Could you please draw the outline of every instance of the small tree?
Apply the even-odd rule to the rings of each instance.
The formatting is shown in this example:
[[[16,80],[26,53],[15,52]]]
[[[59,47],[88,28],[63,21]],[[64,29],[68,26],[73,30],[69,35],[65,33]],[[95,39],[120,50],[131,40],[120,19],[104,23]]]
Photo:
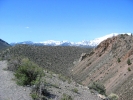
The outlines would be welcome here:
[[[130,67],[128,67],[128,71],[131,71]]]
[[[128,65],[131,65],[132,63],[131,64],[130,59],[128,59],[127,62]]]
[[[106,95],[106,90],[104,85],[100,83],[94,82],[89,86],[88,85],[89,88],[94,90],[103,95]]]
[[[122,62],[121,61],[120,58],[117,59],[118,63]]]

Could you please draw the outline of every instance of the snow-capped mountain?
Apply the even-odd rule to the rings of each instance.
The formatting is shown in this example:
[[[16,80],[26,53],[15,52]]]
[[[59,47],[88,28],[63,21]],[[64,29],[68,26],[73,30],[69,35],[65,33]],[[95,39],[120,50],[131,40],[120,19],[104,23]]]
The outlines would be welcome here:
[[[31,41],[23,41],[25,42],[20,42],[10,43],[10,45],[15,46],[13,45],[20,44],[28,44],[33,45],[35,43]]]
[[[57,46],[73,46],[88,47],[94,47],[98,45],[99,43],[108,38],[119,35],[120,34],[126,34],[131,35],[131,33],[111,33],[113,34],[109,34],[99,38],[93,39],[95,40],[86,41],[76,42],[62,41],[58,41],[50,40],[42,42],[34,42],[28,41],[15,43],[11,43],[11,45],[22,44],[38,45],[42,45]]]

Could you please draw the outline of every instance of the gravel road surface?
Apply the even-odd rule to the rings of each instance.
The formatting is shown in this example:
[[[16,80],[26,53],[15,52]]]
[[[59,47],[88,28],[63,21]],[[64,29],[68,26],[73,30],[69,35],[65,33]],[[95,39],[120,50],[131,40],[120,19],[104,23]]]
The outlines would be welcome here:
[[[0,61],[0,100],[32,100],[32,99],[29,94],[30,94],[30,88],[19,86],[14,82],[16,81],[13,81],[14,76],[13,73],[14,72],[3,70],[6,69],[7,65],[7,62],[5,61]]]

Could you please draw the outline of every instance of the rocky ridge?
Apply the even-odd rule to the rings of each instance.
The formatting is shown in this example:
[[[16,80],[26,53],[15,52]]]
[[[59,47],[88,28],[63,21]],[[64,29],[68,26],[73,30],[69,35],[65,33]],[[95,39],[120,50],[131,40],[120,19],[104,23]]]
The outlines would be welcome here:
[[[96,82],[103,83],[106,88],[107,94],[114,93],[118,94],[120,98],[120,100],[132,100],[133,96],[132,94],[133,92],[132,78],[133,74],[133,37],[132,35],[122,34],[121,35],[115,36],[111,38],[109,38],[100,43],[91,53],[82,55],[79,62],[75,65],[71,71],[73,77],[76,81],[85,85],[88,85],[92,83],[92,82]],[[130,64],[128,62],[129,60]]]
[[[4,40],[0,39],[0,51],[4,50],[9,47],[11,46],[6,42]]]

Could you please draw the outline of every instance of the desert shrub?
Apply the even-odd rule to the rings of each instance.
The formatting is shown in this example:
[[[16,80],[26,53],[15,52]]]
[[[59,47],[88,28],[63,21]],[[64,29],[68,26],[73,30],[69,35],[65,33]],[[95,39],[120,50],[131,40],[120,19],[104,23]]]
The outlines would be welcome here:
[[[14,73],[15,77],[15,79],[18,85],[23,85],[21,86],[30,85],[31,87],[31,97],[35,100],[47,100],[46,98],[50,96],[50,94],[45,87],[44,81],[45,83],[44,76],[43,78],[44,74],[43,69],[41,68],[37,65],[31,61],[27,58],[22,58],[24,59],[21,59],[19,64],[17,63],[15,68],[14,66],[12,70],[16,73]]]
[[[57,88],[61,88],[56,84],[51,84],[52,87]]]
[[[31,96],[33,100],[35,100],[39,98],[37,94],[35,93],[31,93]]]
[[[103,95],[106,95],[106,90],[104,85],[100,83],[96,82],[94,82],[88,86],[89,88],[94,90]]]
[[[128,66],[129,65],[131,65],[131,62],[129,58],[127,61]]]
[[[68,79],[68,83],[69,85],[72,81],[69,77]]]
[[[17,67],[20,67],[22,58],[20,57],[17,57],[13,58],[9,61],[8,59],[8,63],[7,70],[15,72],[13,71],[15,71],[19,68]]]
[[[123,34],[121,34],[121,38],[125,39],[125,35]]]
[[[64,93],[63,94],[63,98],[62,96],[61,100],[73,100],[72,97]]]
[[[46,89],[44,84],[41,84],[41,81],[40,83],[33,86],[32,89],[31,96],[33,99],[34,100],[48,100],[48,99],[51,95],[49,91],[46,90],[48,89]]]
[[[113,93],[112,93],[108,96],[109,100],[118,100],[119,98],[119,96]]]
[[[58,76],[60,80],[62,80],[64,83],[67,79],[64,75],[60,74],[59,74],[59,76]]]
[[[28,60],[30,59],[25,58],[23,59],[22,60],[21,64],[15,72],[15,74],[14,74],[18,85],[32,85],[38,82],[39,82],[39,81],[43,74],[43,70],[34,63],[30,61]]]
[[[131,71],[130,67],[128,67],[128,71]]]
[[[78,89],[76,88],[72,89],[73,92],[78,93]]]
[[[120,58],[117,59],[118,63],[122,62],[121,61]]]
[[[0,61],[2,61],[2,57],[0,57]]]

